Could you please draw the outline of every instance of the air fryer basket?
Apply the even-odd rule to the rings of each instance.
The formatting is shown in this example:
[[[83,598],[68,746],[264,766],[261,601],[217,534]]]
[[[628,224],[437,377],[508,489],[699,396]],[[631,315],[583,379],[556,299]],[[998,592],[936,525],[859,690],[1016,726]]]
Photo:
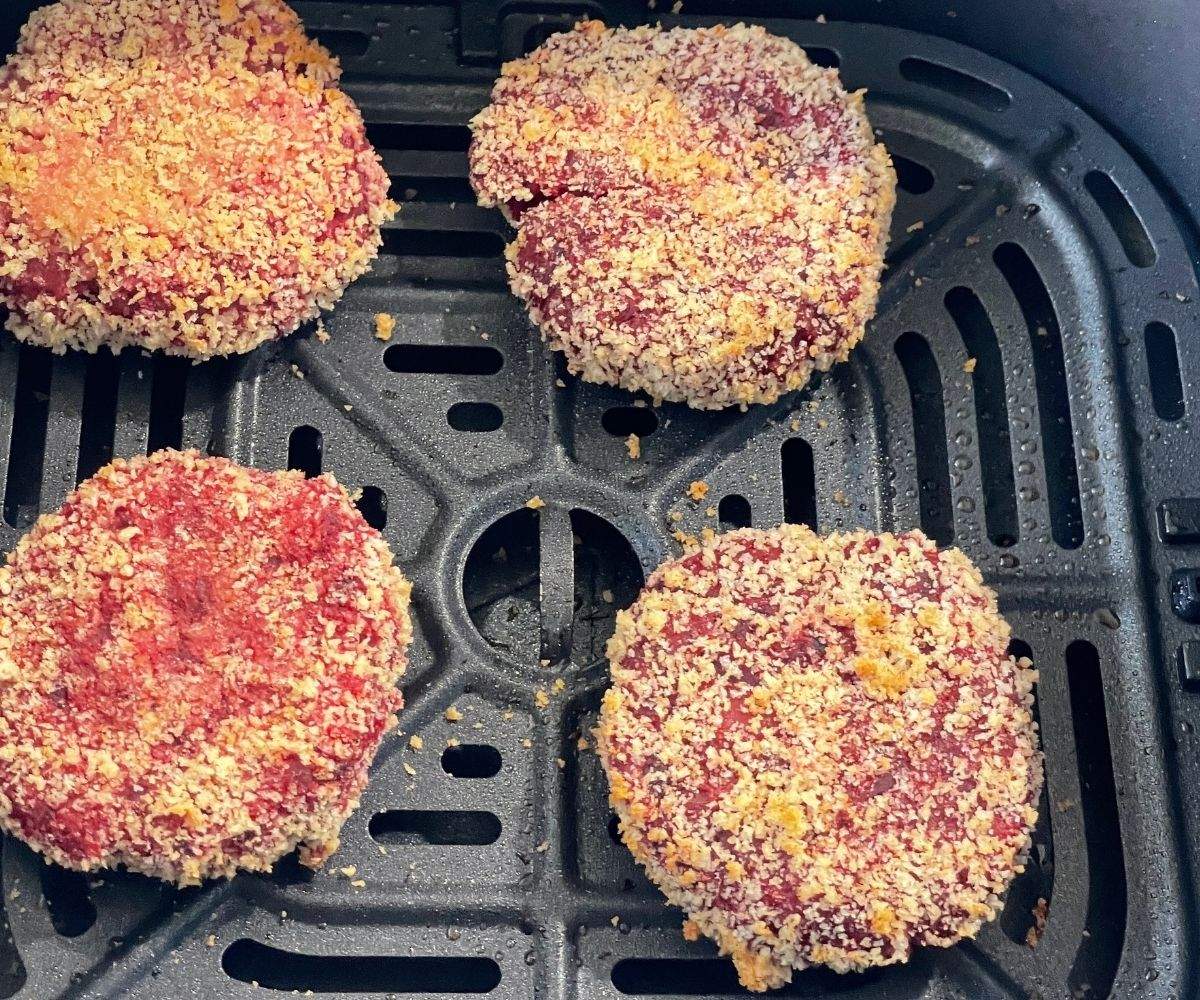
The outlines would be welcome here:
[[[606,674],[602,644],[648,571],[677,548],[671,533],[791,520],[820,527],[922,528],[940,542],[960,545],[982,568],[1041,678],[1037,699],[1048,773],[1031,862],[978,940],[862,976],[803,971],[784,995],[868,998],[1193,997],[1196,930],[1188,832],[1196,833],[1195,694],[1200,684],[1200,447],[1188,432],[1197,396],[1196,279],[1179,217],[1116,140],[1054,90],[1004,63],[935,36],[863,23],[764,19],[868,94],[869,114],[896,161],[901,191],[878,318],[853,358],[795,397],[744,413],[703,414],[579,382],[542,348],[505,284],[502,249],[510,232],[497,214],[477,208],[466,180],[467,120],[485,103],[500,60],[526,51],[582,15],[700,25],[747,10],[745,3],[691,5],[679,16],[610,4],[461,2],[454,4],[297,2],[309,28],[337,53],[404,206],[372,274],[355,285],[329,319],[327,344],[307,331],[244,358],[198,365],[138,353],[58,356],[0,341],[0,543],[5,547],[111,456],[188,445],[264,467],[328,471],[363,491],[363,514],[383,530],[415,585],[416,636],[400,730],[386,745],[332,867],[314,875],[288,858],[271,874],[181,892],[126,873],[87,878],[49,866],[11,839],[3,842],[0,920],[0,998],[269,996],[275,991],[595,1000],[626,995],[729,997],[743,993],[710,944],[684,942],[679,923],[616,840],[601,768],[588,744]],[[376,312],[398,318],[391,343],[373,338]],[[686,498],[692,479],[710,484],[706,502]]]

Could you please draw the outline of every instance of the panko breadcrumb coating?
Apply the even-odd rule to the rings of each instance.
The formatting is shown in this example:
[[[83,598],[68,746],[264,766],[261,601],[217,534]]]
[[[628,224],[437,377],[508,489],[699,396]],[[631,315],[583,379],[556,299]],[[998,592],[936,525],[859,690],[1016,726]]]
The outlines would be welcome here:
[[[264,870],[298,846],[304,863],[317,866],[336,849],[340,827],[358,802],[379,743],[403,704],[398,685],[411,635],[408,585],[380,534],[366,523],[343,489],[329,475],[306,480],[300,472],[263,472],[192,452],[162,451],[148,458],[114,462],[77,488],[58,513],[43,516],[0,569],[0,826],[58,864],[85,871],[117,865],[183,885],[234,874],[237,869]]]
[[[1007,655],[1010,632],[974,565],[957,549],[941,551],[919,532],[875,535],[860,531],[819,537],[803,525],[767,531],[744,529],[719,537],[697,552],[659,567],[632,608],[621,613],[608,650],[614,683],[605,696],[597,735],[624,841],[671,901],[689,913],[686,935],[707,934],[733,958],[744,986],[759,991],[790,982],[793,970],[820,963],[842,972],[905,961],[915,945],[949,945],[973,934],[999,911],[999,895],[1025,863],[1042,777],[1032,706],[1032,664]]]
[[[504,65],[489,106],[474,119],[470,177],[482,205],[500,205],[519,227],[507,254],[510,283],[551,345],[565,352],[570,370],[586,378],[705,408],[773,401],[849,355],[874,312],[895,191],[895,176],[885,149],[875,142],[859,93],[847,95],[834,72],[811,64],[799,47],[758,27],[608,29],[594,20],[552,37],[531,55]]]
[[[381,245],[380,226],[395,213],[388,196],[389,181],[355,106],[337,87],[337,60],[305,37],[294,12],[280,0],[62,0],[33,14],[0,80],[0,301],[10,312],[7,325],[19,338],[56,349],[134,346],[197,358],[243,352],[285,334],[334,304],[348,284],[367,270]]]

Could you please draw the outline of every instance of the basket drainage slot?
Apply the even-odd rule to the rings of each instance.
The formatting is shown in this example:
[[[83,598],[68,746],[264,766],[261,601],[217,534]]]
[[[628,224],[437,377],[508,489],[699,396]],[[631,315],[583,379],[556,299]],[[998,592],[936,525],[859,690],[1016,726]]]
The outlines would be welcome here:
[[[893,153],[892,160],[897,177],[897,183],[900,189],[910,194],[917,195],[923,194],[931,190],[935,182],[934,174],[929,168],[922,164],[903,156]]]
[[[1031,343],[1049,513],[1052,537],[1059,546],[1066,549],[1078,548],[1083,542],[1082,513],[1062,337],[1056,311],[1044,281],[1026,251],[1016,243],[1005,243],[996,248],[993,258],[1017,301],[1027,326]],[[1035,440],[1018,441],[1018,451],[1033,454],[1039,445]]]
[[[500,371],[504,363],[504,356],[496,348],[468,345],[443,345],[397,344],[388,348],[384,354],[384,364],[390,371],[403,374],[434,374],[493,375]]]
[[[308,477],[320,476],[322,469],[322,457],[323,445],[321,431],[309,425],[302,425],[293,429],[289,437],[287,465],[289,469],[301,471]]]
[[[222,957],[222,969],[232,979],[270,989],[295,993],[321,993],[452,994],[485,994],[495,989],[501,981],[501,969],[493,959],[478,957],[312,955],[272,947],[250,939],[238,939],[227,948]]]
[[[1143,224],[1125,195],[1108,174],[1098,170],[1092,170],[1084,177],[1084,186],[1104,215],[1130,262],[1140,268],[1149,267],[1155,263],[1157,256],[1154,246]]]
[[[110,350],[104,349],[92,356],[88,361],[82,405],[80,439],[76,475],[77,482],[82,482],[112,460],[114,453],[118,399],[119,368],[117,359]]]
[[[41,867],[41,889],[47,905],[52,925],[59,934],[71,938],[77,937],[88,931],[96,922],[97,913],[92,901],[87,876],[81,872],[70,871],[57,865],[47,864]]]
[[[446,773],[458,778],[475,779],[491,778],[500,771],[502,764],[502,757],[498,749],[493,746],[485,744],[459,744],[445,749],[442,754],[441,765]]]
[[[781,449],[781,469],[783,493],[784,520],[788,523],[808,525],[812,530],[817,530],[816,487],[814,457],[811,445],[803,439],[793,438],[785,441]]]
[[[614,987],[622,994],[645,996],[697,996],[746,997],[759,995],[750,992],[740,985],[732,962],[723,959],[647,958],[628,958],[617,962],[612,968],[611,979]],[[812,997],[854,994],[883,977],[880,970],[854,974],[839,974],[823,968],[811,968],[795,973],[789,985],[771,992],[771,996],[797,996]]]
[[[317,27],[312,29],[312,33],[321,44],[334,56],[339,59],[356,59],[365,55],[370,46],[370,37],[363,32],[348,30],[330,29]]]
[[[976,360],[971,377],[975,404],[979,462],[983,489],[984,511],[988,537],[996,546],[1012,546],[1018,538],[1018,520],[1003,361],[996,332],[984,306],[974,292],[961,286],[950,290],[945,297],[945,305],[960,333],[969,356]]]
[[[752,507],[747,498],[739,494],[729,494],[721,499],[718,509],[718,517],[723,530],[750,527],[752,522]]]
[[[1090,996],[1109,997],[1123,948],[1127,911],[1127,887],[1102,673],[1097,648],[1085,639],[1072,642],[1065,651],[1071,708],[1079,772],[1081,803],[1090,880],[1084,936],[1067,981],[1073,993],[1080,996],[1086,991]]]
[[[369,834],[376,842],[388,845],[481,846],[492,844],[500,838],[501,826],[499,818],[491,812],[474,810],[391,810],[374,814],[369,823]]]
[[[3,517],[8,525],[22,530],[31,526],[36,520],[40,504],[44,454],[49,413],[49,398],[52,375],[52,354],[47,350],[22,344],[20,348],[17,369],[15,401],[4,501]]]
[[[989,111],[996,112],[1004,111],[1011,103],[1011,96],[999,87],[959,70],[937,63],[909,56],[900,62],[900,74],[909,81],[945,92]]]
[[[927,342],[918,333],[908,332],[896,340],[895,351],[907,381],[912,411],[916,468],[918,479],[918,499],[921,527],[928,536],[943,545],[951,543],[954,538],[942,385],[935,358]]]
[[[377,530],[382,530],[387,524],[387,495],[381,488],[373,486],[364,486],[356,502],[356,506],[368,524]]]
[[[153,365],[149,428],[147,450],[149,454],[164,448],[179,449],[182,445],[188,373],[192,363],[186,358],[162,356],[156,356]]]
[[[1144,331],[1149,382],[1154,409],[1160,419],[1168,421],[1178,421],[1184,414],[1184,399],[1181,373],[1175,334],[1171,327],[1159,322],[1149,322]]]
[[[466,152],[471,141],[471,132],[469,126],[426,124],[368,123],[366,129],[368,137],[377,150],[414,150]]]

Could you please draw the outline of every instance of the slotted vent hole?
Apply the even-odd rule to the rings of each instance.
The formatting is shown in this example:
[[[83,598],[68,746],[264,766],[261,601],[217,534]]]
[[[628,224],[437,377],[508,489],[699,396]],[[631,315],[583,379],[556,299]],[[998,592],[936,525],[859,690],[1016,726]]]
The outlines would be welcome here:
[[[88,359],[81,414],[81,430],[76,475],[76,482],[85,480],[113,459],[118,400],[119,368],[117,358],[105,347]]]
[[[607,409],[601,417],[601,425],[606,432],[616,437],[626,438],[632,433],[640,438],[645,437],[655,432],[659,425],[659,418],[653,410],[647,407],[618,406]]]
[[[752,522],[752,509],[749,500],[740,494],[729,494],[722,498],[718,507],[718,515],[722,530],[750,527]]]
[[[960,286],[950,290],[945,297],[945,305],[960,333],[968,355],[976,360],[971,376],[976,415],[976,427],[987,534],[993,544],[1004,547],[1014,545],[1018,537],[1018,518],[1003,364],[997,334],[982,302],[970,289]]]
[[[503,425],[504,418],[502,410],[494,404],[480,401],[470,401],[454,404],[447,413],[447,421],[450,427],[457,431],[469,433],[485,433],[497,430]]]
[[[1018,442],[1018,452],[1033,454],[1040,448],[1045,471],[1051,535],[1060,547],[1070,550],[1079,547],[1083,540],[1083,522],[1062,337],[1056,311],[1046,286],[1033,262],[1023,248],[1014,243],[1003,243],[994,251],[993,258],[1016,299],[1028,329],[1031,345],[1039,415],[1040,441],[1030,438]]]
[[[493,746],[485,744],[461,744],[444,749],[440,762],[444,772],[456,778],[473,779],[484,779],[493,777],[498,774],[502,766],[502,757],[498,749]]]
[[[361,58],[368,50],[372,41],[368,35],[360,31],[317,27],[310,29],[311,33],[332,55],[341,60],[352,60]]]
[[[1129,261],[1139,268],[1151,267],[1158,256],[1148,233],[1129,200],[1109,175],[1099,170],[1092,170],[1084,176],[1084,186],[1107,220]]]
[[[811,445],[803,439],[793,438],[784,442],[781,449],[781,470],[783,494],[784,520],[788,523],[808,525],[812,530],[817,530],[816,486],[814,456]]]
[[[239,939],[231,944],[222,954],[222,969],[231,979],[268,989],[296,994],[316,993],[409,995],[450,994],[487,994],[501,983],[501,969],[490,957],[429,956],[313,955],[272,947],[250,939]]]
[[[446,345],[394,344],[384,352],[384,364],[390,371],[403,374],[493,375],[500,371],[504,363],[504,358],[500,351],[491,347],[468,345]]]
[[[572,533],[575,583],[571,659],[577,663],[591,664],[603,658],[607,642],[615,630],[617,612],[633,603],[642,587],[644,578],[640,562],[628,539],[610,522],[586,510],[575,509],[570,512]]]
[[[1149,382],[1154,409],[1160,420],[1177,421],[1184,415],[1185,408],[1181,372],[1175,334],[1171,327],[1159,322],[1150,322],[1144,332]]]
[[[386,228],[382,232],[383,240],[382,253],[395,256],[468,258],[482,258],[493,257],[503,254],[506,241],[499,233],[485,230],[453,230]]]
[[[52,375],[52,355],[48,350],[23,344],[19,348],[14,412],[4,500],[4,520],[9,526],[22,530],[31,526],[38,517]]]
[[[926,534],[941,544],[948,544],[953,541],[954,534],[942,383],[935,358],[926,340],[915,332],[907,332],[896,340],[895,350],[908,386],[913,420],[915,461],[918,480],[918,499],[921,527]]]
[[[425,845],[436,846],[485,846],[498,841],[501,831],[500,819],[492,812],[476,810],[391,810],[374,814],[369,823],[369,834],[379,844],[412,846]]]
[[[486,529],[470,551],[463,573],[463,596],[470,619],[481,636],[495,649],[524,661],[534,661],[538,658],[541,621],[539,597],[540,583],[540,545],[538,512],[524,507],[507,515]]]
[[[607,830],[610,840],[618,846],[624,846],[621,838],[620,819],[616,814],[611,814],[607,822]]]
[[[368,524],[377,530],[381,530],[386,526],[388,505],[387,495],[381,488],[373,486],[364,486],[356,502],[356,506]]]
[[[466,152],[471,140],[470,127],[463,125],[384,123],[367,123],[367,134],[373,146],[379,150],[413,150]]]
[[[1011,103],[1010,95],[995,85],[957,69],[916,57],[909,57],[900,62],[900,74],[911,82],[942,91],[990,112],[1003,112]]]
[[[425,176],[398,174],[392,175],[389,196],[397,202],[406,201],[428,203],[466,205],[474,205],[476,196],[468,180],[464,177]]]
[[[323,441],[321,432],[316,428],[309,425],[302,425],[294,428],[289,437],[287,465],[289,469],[301,471],[309,478],[318,476],[322,473]]]
[[[893,153],[891,157],[897,176],[897,184],[900,189],[910,194],[919,195],[926,193],[933,188],[935,181],[935,176],[929,168],[918,162],[903,156]]]
[[[837,69],[840,65],[840,55],[835,50],[825,47],[805,46],[804,51],[809,60],[813,63],[823,67]]]
[[[629,958],[618,961],[613,967],[611,975],[612,984],[620,994],[644,996],[664,996],[747,997],[763,995],[750,992],[740,985],[732,962],[725,959],[681,958]],[[770,996],[824,997],[856,994],[882,978],[883,972],[877,969],[867,973],[839,974],[823,968],[812,968],[794,973],[790,985],[771,991]]]
[[[159,355],[154,357],[153,368],[147,452],[152,453],[164,448],[178,449],[182,446],[188,375],[192,363],[186,358]]]
[[[1050,806],[1047,788],[1044,784],[1038,808],[1038,818],[1032,837],[1033,844],[1023,872],[1016,876],[1004,896],[1004,906],[999,919],[1000,926],[1009,939],[1020,945],[1034,947],[1039,937],[1038,922],[1048,914],[1053,892],[1054,876],[1054,857]],[[1020,639],[1012,639],[1008,651],[1013,657],[1033,659],[1032,647]],[[1035,685],[1033,712],[1035,723],[1040,724],[1039,690]]]
[[[68,870],[53,864],[41,865],[41,889],[47,905],[52,925],[59,934],[72,939],[85,933],[95,924],[97,915],[91,896],[89,884],[85,873]]]
[[[1123,948],[1127,913],[1127,887],[1101,664],[1096,646],[1085,640],[1076,640],[1067,647],[1065,654],[1080,784],[1080,808],[1083,815],[1090,881],[1083,939],[1068,978],[1068,985],[1076,995],[1110,996]]]

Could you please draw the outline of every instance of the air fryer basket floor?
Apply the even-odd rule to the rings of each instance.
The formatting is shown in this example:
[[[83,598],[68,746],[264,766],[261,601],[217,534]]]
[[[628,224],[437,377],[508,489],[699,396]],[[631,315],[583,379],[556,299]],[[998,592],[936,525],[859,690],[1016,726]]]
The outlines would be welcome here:
[[[1196,619],[1198,511],[1176,502],[1200,491],[1189,422],[1200,349],[1174,335],[1195,320],[1196,279],[1172,214],[1119,146],[1064,98],[1018,71],[958,45],[892,28],[794,20],[763,21],[869,92],[869,114],[896,161],[901,190],[879,316],[855,356],[802,394],[746,413],[701,414],[576,381],[541,347],[504,281],[502,219],[476,207],[466,180],[467,119],[485,102],[497,66],[587,12],[627,17],[625,9],[510,7],[465,0],[455,7],[297,3],[309,27],[338,53],[404,206],[375,268],[328,318],[329,343],[306,332],[244,358],[196,366],[134,354],[55,357],[5,339],[0,347],[0,452],[4,547],[108,458],[181,443],[265,467],[328,471],[364,490],[363,513],[383,529],[414,584],[418,627],[400,732],[389,739],[331,869],[313,875],[288,858],[271,874],[182,892],[122,873],[90,879],[49,866],[11,839],[3,844],[3,898],[12,941],[0,945],[0,996],[224,997],[300,993],[576,998],[741,995],[731,970],[707,943],[686,944],[679,923],[615,839],[602,772],[587,741],[606,676],[602,644],[649,569],[677,549],[671,532],[801,520],[820,527],[911,528],[963,548],[982,568],[1041,677],[1038,699],[1048,778],[1031,863],[979,940],[862,976],[801,972],[785,995],[863,997],[1193,997],[1194,920],[1182,798],[1195,786],[1175,765],[1194,746],[1185,686],[1200,684],[1200,636],[1171,606]],[[398,318],[390,344],[373,338],[375,312]],[[1040,899],[1050,901],[1041,939],[1026,943]],[[686,499],[692,479],[710,484],[706,502]]]

